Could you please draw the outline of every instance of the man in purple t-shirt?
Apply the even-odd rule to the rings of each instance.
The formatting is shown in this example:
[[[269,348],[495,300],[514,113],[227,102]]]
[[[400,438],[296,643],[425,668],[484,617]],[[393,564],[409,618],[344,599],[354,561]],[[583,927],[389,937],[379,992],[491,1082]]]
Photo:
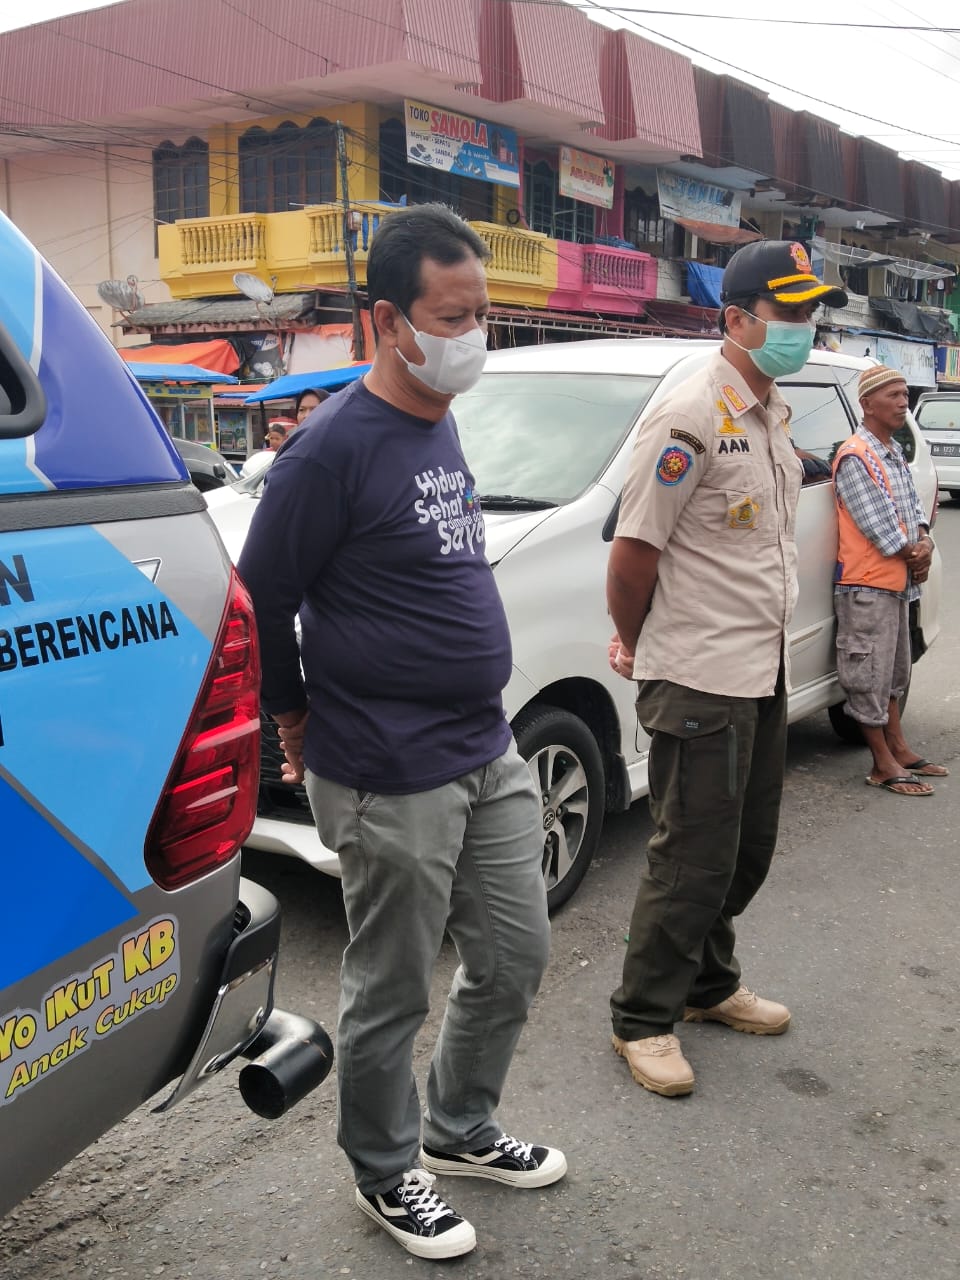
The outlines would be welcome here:
[[[355,1169],[357,1205],[413,1255],[437,1259],[469,1252],[476,1244],[474,1229],[432,1190],[436,1175],[485,1177],[516,1187],[541,1187],[562,1178],[567,1164],[561,1151],[505,1136],[494,1115],[513,1052],[544,970],[549,951],[539,798],[506,723],[501,696],[513,665],[505,615],[485,551],[483,516],[450,410],[453,397],[477,381],[486,356],[486,246],[464,220],[442,205],[426,205],[392,214],[377,230],[368,261],[368,294],[378,347],[367,377],[322,404],[274,462],[238,568],[253,596],[263,657],[263,703],[280,727],[289,782],[304,778],[321,839],[339,854],[350,941],[343,958],[338,1036],[339,1140]],[[446,929],[460,958],[431,1065],[421,1148],[421,1110],[412,1069],[413,1041],[426,1016],[432,971]],[[298,650],[294,624],[299,612],[303,637]]]

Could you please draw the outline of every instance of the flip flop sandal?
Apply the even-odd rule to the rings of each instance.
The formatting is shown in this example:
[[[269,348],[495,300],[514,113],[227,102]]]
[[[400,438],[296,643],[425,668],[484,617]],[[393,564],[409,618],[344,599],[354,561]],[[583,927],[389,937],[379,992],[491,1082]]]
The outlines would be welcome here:
[[[904,770],[918,776],[929,777],[949,777],[949,771],[946,767],[932,763],[924,759],[918,759],[902,766]]]
[[[884,789],[895,795],[914,797],[926,797],[934,794],[934,789],[930,786],[928,790],[920,791],[915,790],[907,791],[897,789],[905,784],[914,786],[918,785],[918,779],[912,774],[893,776],[882,780],[876,779],[869,775],[864,779],[868,786]]]

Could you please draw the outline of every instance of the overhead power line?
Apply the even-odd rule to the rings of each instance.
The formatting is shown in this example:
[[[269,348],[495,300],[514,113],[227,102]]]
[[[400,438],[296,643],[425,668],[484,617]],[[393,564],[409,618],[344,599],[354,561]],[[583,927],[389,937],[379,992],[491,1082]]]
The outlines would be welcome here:
[[[954,145],[945,138],[906,126],[899,126],[890,121],[875,117],[854,108],[830,102],[806,91],[783,83],[746,68],[733,64],[722,58],[630,19],[630,24],[646,35],[655,36],[658,43],[674,44],[688,52],[722,65],[731,70],[828,108],[893,129],[904,135],[929,139],[950,146]],[[611,11],[597,0],[587,0],[587,6],[593,10],[604,13]],[[532,0],[520,0],[528,4]],[[566,0],[559,1],[566,4]]]
[[[740,23],[748,22],[759,24],[811,26],[833,28],[845,28],[870,31],[912,32],[952,34],[960,33],[960,27],[950,26],[930,26],[923,24],[896,24],[767,17],[716,12],[692,12],[666,9],[608,5],[603,8],[616,15],[633,14],[654,17],[685,18],[700,20],[734,21]],[[591,7],[589,0],[500,0],[501,3],[511,2],[536,7],[571,8],[585,10]]]

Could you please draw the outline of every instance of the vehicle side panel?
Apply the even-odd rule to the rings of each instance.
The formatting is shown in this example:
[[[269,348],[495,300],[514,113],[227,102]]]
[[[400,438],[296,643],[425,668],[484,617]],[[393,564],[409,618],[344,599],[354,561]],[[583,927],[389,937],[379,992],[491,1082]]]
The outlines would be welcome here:
[[[189,1057],[210,1008],[232,929],[239,873],[238,860],[177,893],[165,893],[152,882],[144,862],[144,840],[207,670],[226,599],[229,565],[205,513],[149,520],[0,533],[0,830],[3,834],[4,899],[10,909],[0,937],[0,1148],[17,1156],[0,1164],[0,1212],[179,1073]],[[52,504],[47,495],[23,501]]]

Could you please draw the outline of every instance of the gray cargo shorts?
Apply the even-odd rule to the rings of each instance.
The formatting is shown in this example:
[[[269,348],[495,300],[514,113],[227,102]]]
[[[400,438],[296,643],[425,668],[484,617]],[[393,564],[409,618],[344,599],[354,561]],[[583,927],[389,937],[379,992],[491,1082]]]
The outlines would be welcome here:
[[[837,643],[837,667],[839,681],[848,698],[844,709],[853,719],[868,726],[881,727],[887,724],[890,698],[899,698],[908,686],[911,669],[908,601],[893,593],[862,590],[835,593],[834,602],[838,624]]]

